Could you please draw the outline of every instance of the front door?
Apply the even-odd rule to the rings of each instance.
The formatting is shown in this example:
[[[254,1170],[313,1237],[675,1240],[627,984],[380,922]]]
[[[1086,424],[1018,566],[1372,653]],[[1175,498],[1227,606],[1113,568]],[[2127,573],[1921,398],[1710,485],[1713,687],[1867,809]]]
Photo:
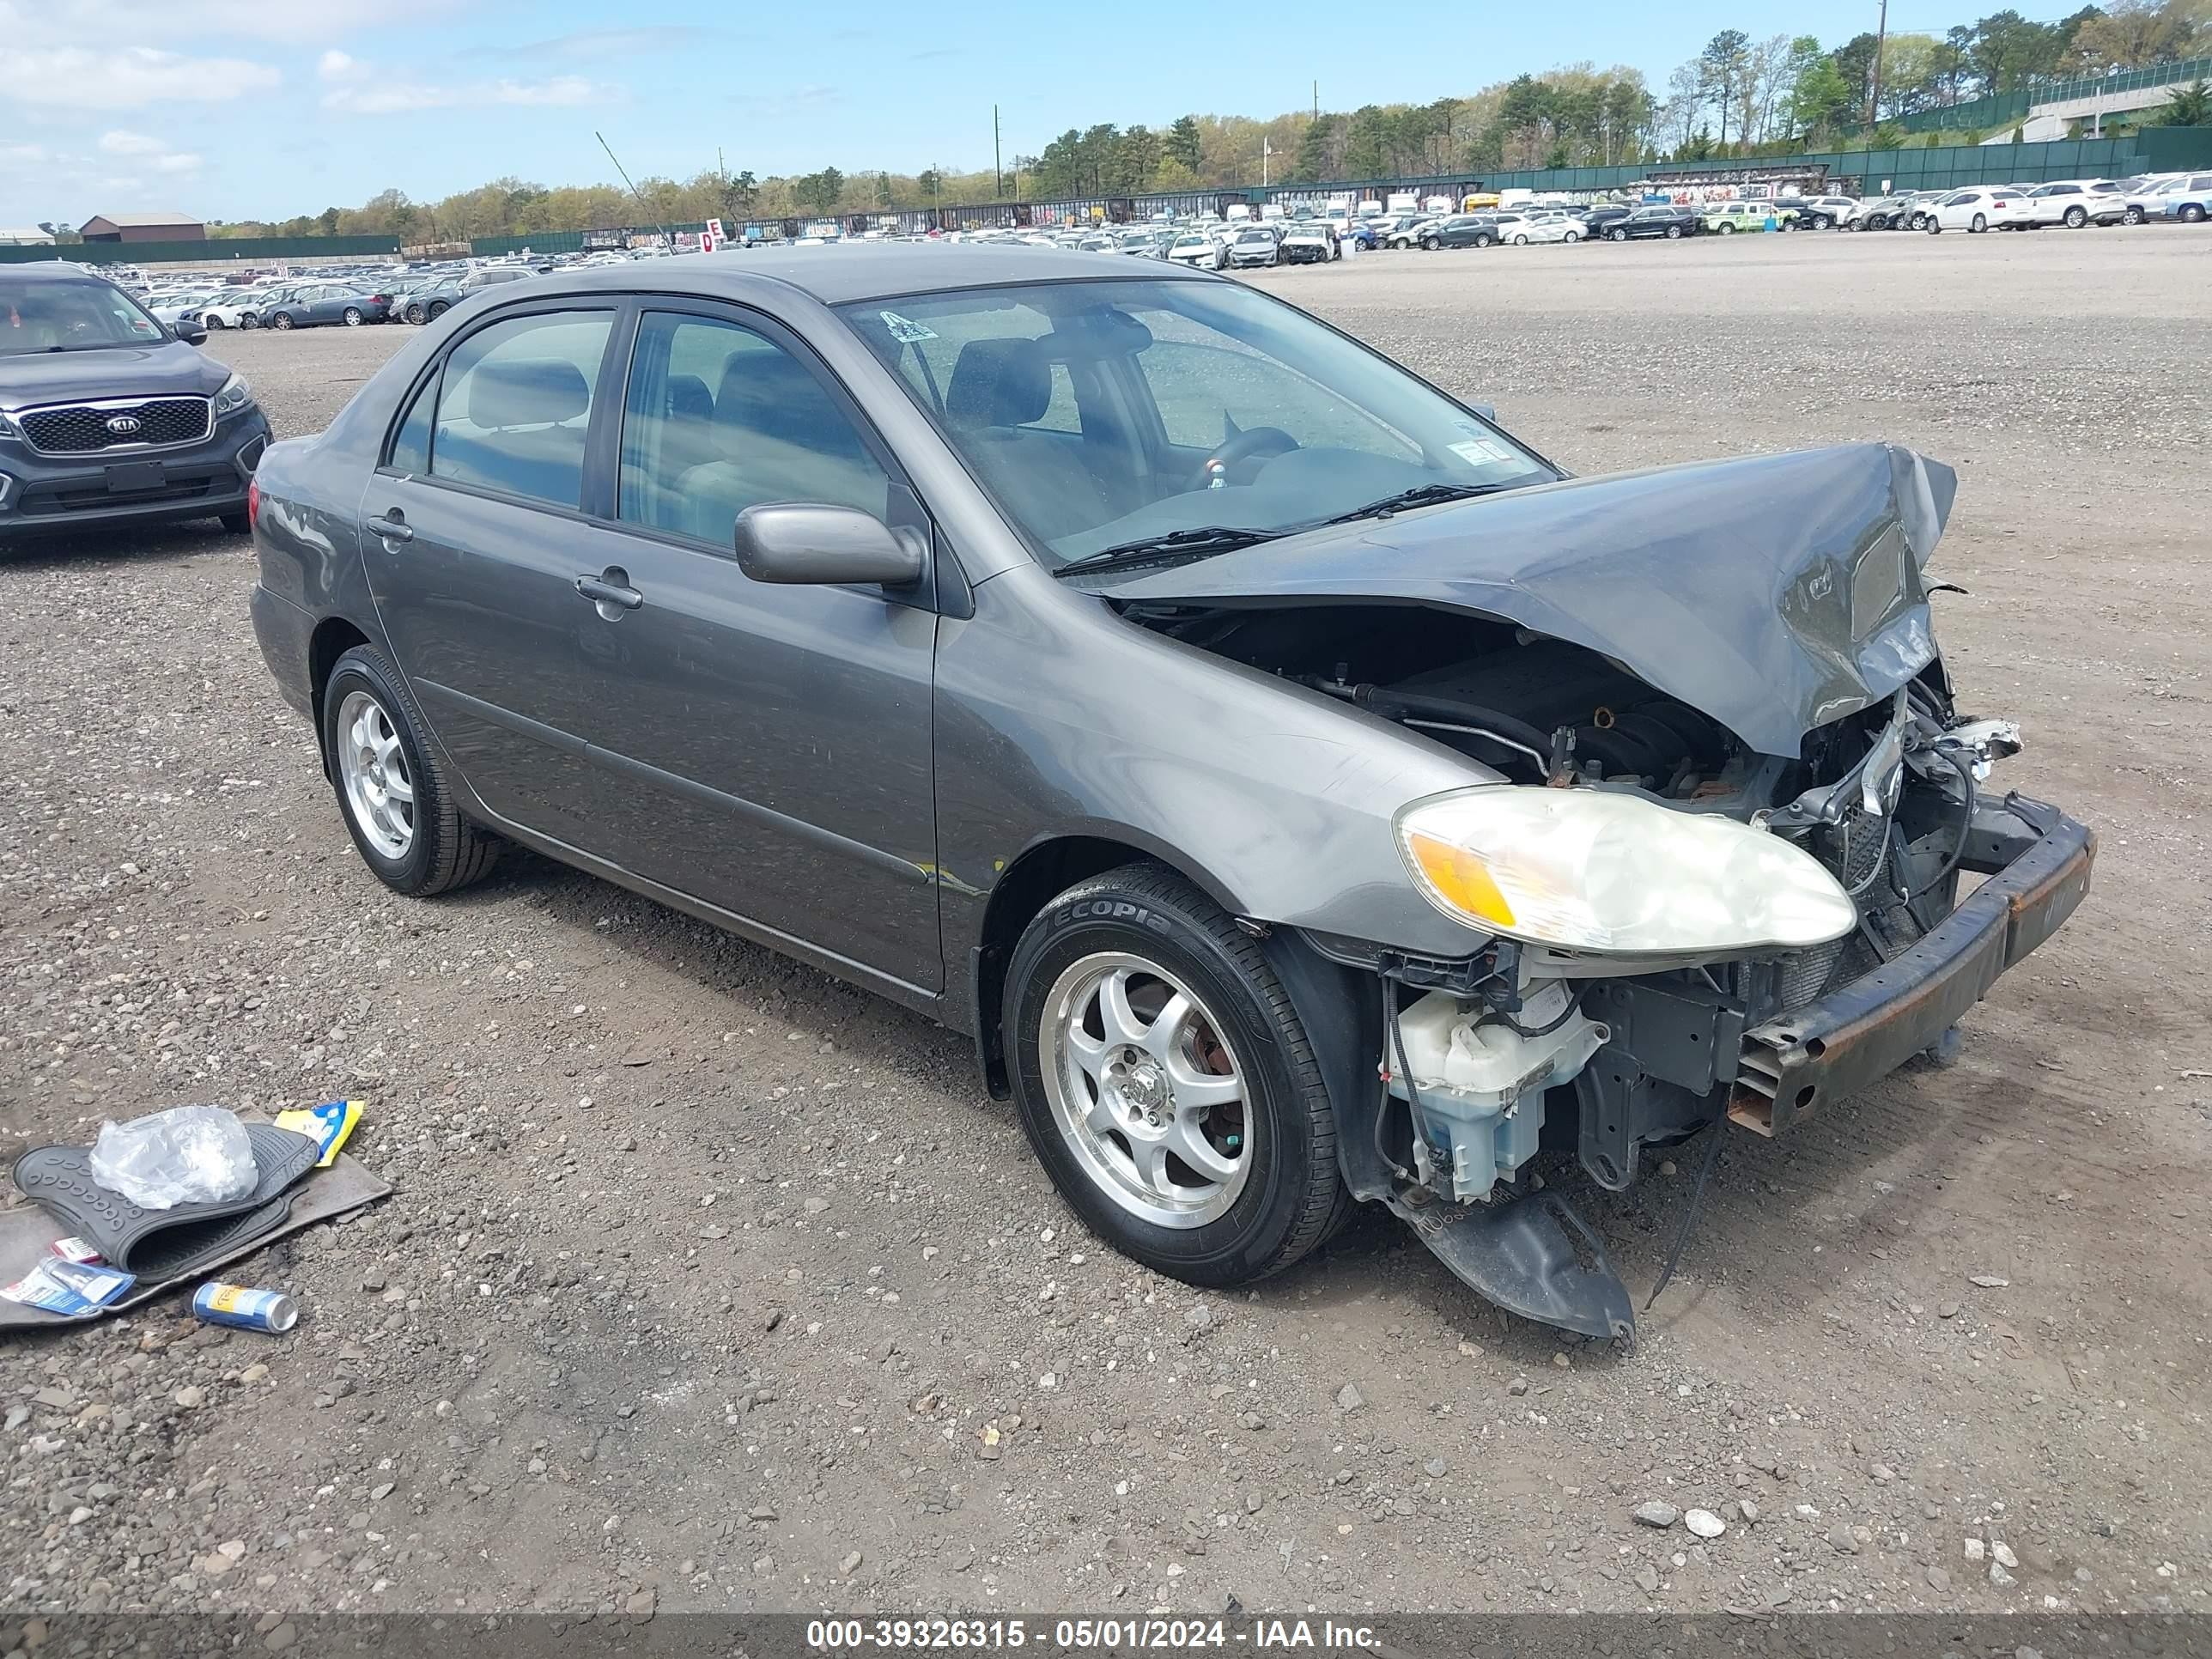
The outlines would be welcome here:
[[[750,581],[736,565],[732,544],[737,514],[756,502],[805,501],[857,507],[927,534],[914,499],[830,377],[793,338],[765,319],[735,308],[672,302],[639,319],[623,408],[613,523],[596,522],[575,544],[572,575],[628,591],[616,599],[571,598],[584,633],[577,662],[580,733],[623,789],[610,816],[626,866],[813,948],[932,993],[942,989],[932,773],[935,611],[874,587],[769,585]]]

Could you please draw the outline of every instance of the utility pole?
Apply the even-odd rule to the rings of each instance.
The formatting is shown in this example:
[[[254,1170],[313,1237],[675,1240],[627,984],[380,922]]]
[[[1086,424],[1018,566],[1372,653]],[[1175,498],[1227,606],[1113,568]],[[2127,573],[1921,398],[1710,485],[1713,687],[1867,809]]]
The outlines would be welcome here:
[[[994,200],[1004,196],[1004,179],[1000,146],[1000,107],[994,104]]]
[[[1312,110],[1313,119],[1317,123],[1318,118],[1318,83],[1317,78],[1313,82]]]
[[[1262,188],[1267,188],[1269,182],[1268,160],[1272,153],[1270,142],[1268,138],[1263,135],[1261,156],[1262,165]]]
[[[1886,43],[1887,0],[1881,0],[1877,34],[1877,43],[1873,59],[1868,109],[1869,147],[1871,150],[1873,130],[1877,123],[1882,68],[1882,58]]]

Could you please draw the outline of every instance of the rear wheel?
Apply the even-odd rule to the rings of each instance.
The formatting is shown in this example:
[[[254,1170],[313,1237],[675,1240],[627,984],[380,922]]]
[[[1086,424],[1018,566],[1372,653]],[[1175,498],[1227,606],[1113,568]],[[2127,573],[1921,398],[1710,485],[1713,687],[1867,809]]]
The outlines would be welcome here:
[[[469,884],[489,872],[501,843],[459,816],[441,769],[424,744],[420,713],[390,659],[373,646],[361,646],[340,656],[322,695],[323,739],[334,791],[358,852],[377,878],[395,892],[428,896]]]
[[[1003,1018],[1017,1105],[1033,1149],[1066,1200],[1092,1229],[1147,1267],[1194,1284],[1228,1286],[1287,1267],[1326,1237],[1350,1203],[1337,1173],[1334,1117],[1304,1029],[1258,945],[1198,890],[1160,865],[1139,862],[1109,872],[1065,891],[1025,929],[1010,960]]]
[[[1528,237],[1524,234],[1516,234],[1511,240],[1514,246],[1526,246],[1528,242]]]
[[[1823,214],[1819,214],[1813,216],[1810,222],[1813,228],[1824,231],[1834,228],[1835,221],[1832,216]]]
[[[2123,217],[2124,222],[2129,225],[2140,225],[2144,222],[2145,215],[2143,210],[2138,206],[2130,205],[2124,210]]]
[[[1486,248],[1493,245],[1494,240],[1489,234],[1478,234],[1474,239],[1474,246],[1478,248]]]
[[[1665,235],[1669,240],[1678,240],[1684,234],[1683,228],[1677,224],[1670,224],[1666,228]]]
[[[1736,227],[1731,222],[1724,221],[1717,227],[1720,234],[1733,234]]]
[[[2191,204],[2184,206],[2179,210],[2178,216],[2185,222],[2195,223],[2203,222],[2207,216],[2207,210],[2203,205]]]
[[[342,321],[347,327],[357,327],[362,325],[364,320],[364,314],[359,307],[347,307],[342,313]]]
[[[427,321],[428,313],[424,306],[418,302],[410,303],[404,308],[404,316],[405,321],[411,325],[420,325]]]

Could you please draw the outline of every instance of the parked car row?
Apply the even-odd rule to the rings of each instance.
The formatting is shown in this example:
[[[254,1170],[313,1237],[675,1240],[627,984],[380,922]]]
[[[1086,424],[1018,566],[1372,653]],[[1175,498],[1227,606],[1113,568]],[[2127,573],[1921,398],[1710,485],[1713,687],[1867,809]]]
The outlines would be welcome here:
[[[1858,230],[1975,231],[2144,224],[2150,222],[2203,222],[2212,211],[2212,173],[2142,175],[2122,179],[2075,179],[2033,185],[1986,185],[1952,190],[1905,192],[1864,200],[1841,222],[1845,228]]]

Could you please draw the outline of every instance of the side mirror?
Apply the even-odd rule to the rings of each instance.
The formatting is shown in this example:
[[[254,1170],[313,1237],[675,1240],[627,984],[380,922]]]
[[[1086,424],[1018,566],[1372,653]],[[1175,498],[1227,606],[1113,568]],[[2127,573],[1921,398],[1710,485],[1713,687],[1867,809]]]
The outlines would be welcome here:
[[[745,508],[735,520],[734,549],[739,568],[751,580],[769,583],[808,585],[871,584],[900,587],[920,580],[925,565],[921,548],[868,514],[850,507],[805,504],[764,504]]]
[[[184,343],[194,346],[204,345],[209,337],[204,326],[196,323],[179,326],[179,337]]]

